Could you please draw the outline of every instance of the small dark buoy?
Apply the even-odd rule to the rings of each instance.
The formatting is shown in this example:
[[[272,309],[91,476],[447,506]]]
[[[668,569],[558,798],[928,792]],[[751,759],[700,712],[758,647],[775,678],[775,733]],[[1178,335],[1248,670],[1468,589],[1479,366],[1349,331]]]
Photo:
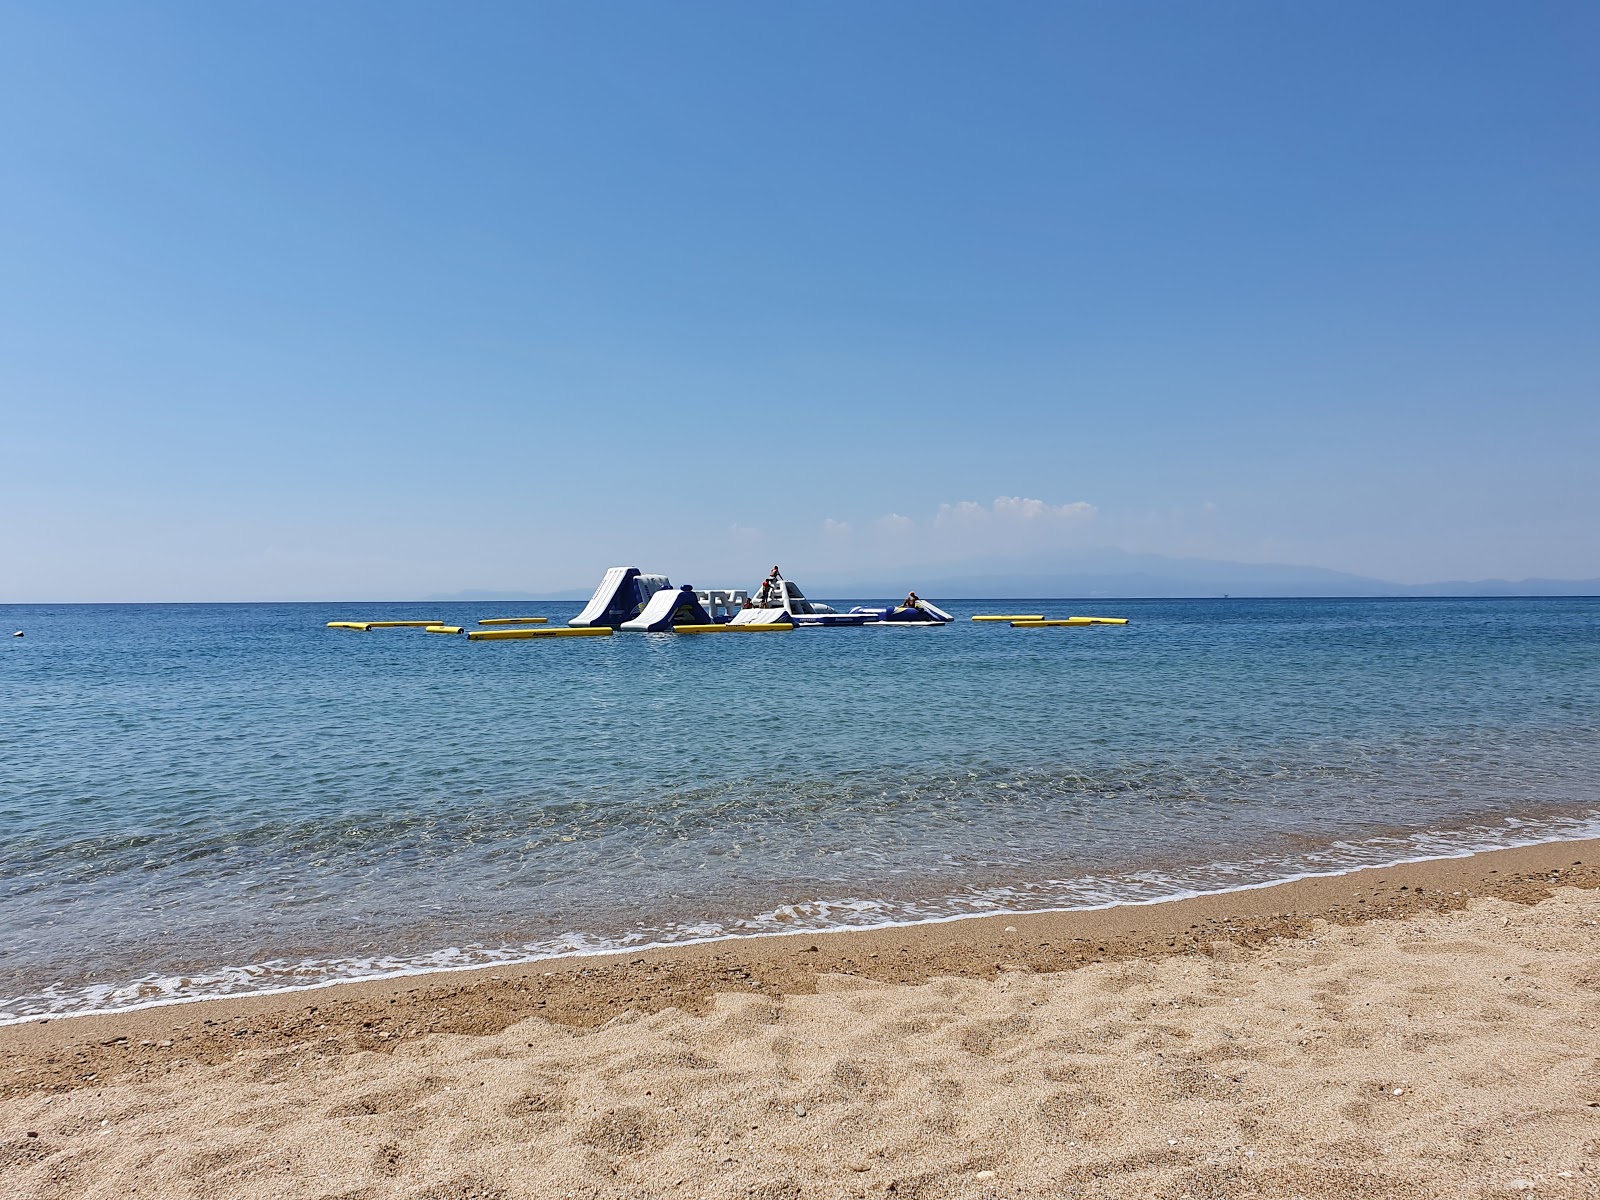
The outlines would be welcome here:
[[[21,638],[24,636],[24,632],[20,630],[14,632],[12,636],[17,638]]]

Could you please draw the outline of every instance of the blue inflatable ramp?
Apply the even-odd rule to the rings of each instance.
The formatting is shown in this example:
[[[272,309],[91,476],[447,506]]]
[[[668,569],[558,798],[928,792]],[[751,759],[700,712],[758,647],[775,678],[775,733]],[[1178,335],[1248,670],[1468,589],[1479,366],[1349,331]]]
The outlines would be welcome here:
[[[655,592],[650,598],[643,611],[635,618],[621,624],[619,628],[626,631],[669,632],[676,625],[706,625],[712,623],[710,616],[688,584],[679,589],[666,588]]]

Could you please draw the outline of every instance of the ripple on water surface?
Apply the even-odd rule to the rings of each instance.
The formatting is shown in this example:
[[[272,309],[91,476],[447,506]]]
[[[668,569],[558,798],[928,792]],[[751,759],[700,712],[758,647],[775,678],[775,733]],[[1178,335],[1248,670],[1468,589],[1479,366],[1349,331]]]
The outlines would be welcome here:
[[[0,658],[0,814],[11,834],[0,846],[0,1011],[13,1017],[713,936],[939,919],[963,914],[1143,901],[1326,870],[1594,833],[1600,758],[1600,603],[1583,601],[1121,602],[1129,627],[1024,632],[960,622],[950,629],[814,631],[762,638],[619,637],[550,643],[475,644],[408,631],[366,634],[323,630],[323,621],[370,614],[337,606],[12,607],[6,617],[31,635]],[[385,611],[469,623],[510,606],[386,606]]]

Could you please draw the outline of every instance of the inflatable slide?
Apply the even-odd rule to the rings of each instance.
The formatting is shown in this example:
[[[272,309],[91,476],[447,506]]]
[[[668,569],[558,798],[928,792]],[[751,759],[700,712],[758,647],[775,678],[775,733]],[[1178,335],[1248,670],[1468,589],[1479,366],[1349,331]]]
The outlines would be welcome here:
[[[753,608],[743,609],[734,615],[730,623],[735,626],[792,624],[790,614],[782,607],[766,608]]]
[[[671,589],[667,576],[642,574],[636,566],[619,567],[607,569],[599,586],[582,612],[566,623],[573,627],[603,626],[617,628],[641,615],[651,597],[665,589]]]
[[[638,616],[621,624],[620,629],[627,631],[658,632],[669,632],[677,625],[708,625],[714,623],[689,584],[679,589],[664,588],[655,592],[649,599],[644,609]]]

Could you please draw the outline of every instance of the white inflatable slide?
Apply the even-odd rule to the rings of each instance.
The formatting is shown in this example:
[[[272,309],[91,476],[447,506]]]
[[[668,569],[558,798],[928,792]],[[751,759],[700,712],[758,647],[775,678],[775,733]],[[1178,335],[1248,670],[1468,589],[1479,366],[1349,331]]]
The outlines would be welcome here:
[[[680,589],[664,588],[654,593],[639,616],[622,623],[619,628],[624,631],[645,632],[669,632],[677,625],[705,625],[713,622],[692,589],[686,585]]]
[[[604,626],[616,628],[639,616],[649,600],[658,592],[671,587],[667,576],[642,574],[636,566],[608,568],[588,604],[579,615],[567,621],[569,626],[578,627]]]
[[[743,609],[734,615],[729,624],[736,625],[790,624],[793,620],[787,610],[781,607]]]

